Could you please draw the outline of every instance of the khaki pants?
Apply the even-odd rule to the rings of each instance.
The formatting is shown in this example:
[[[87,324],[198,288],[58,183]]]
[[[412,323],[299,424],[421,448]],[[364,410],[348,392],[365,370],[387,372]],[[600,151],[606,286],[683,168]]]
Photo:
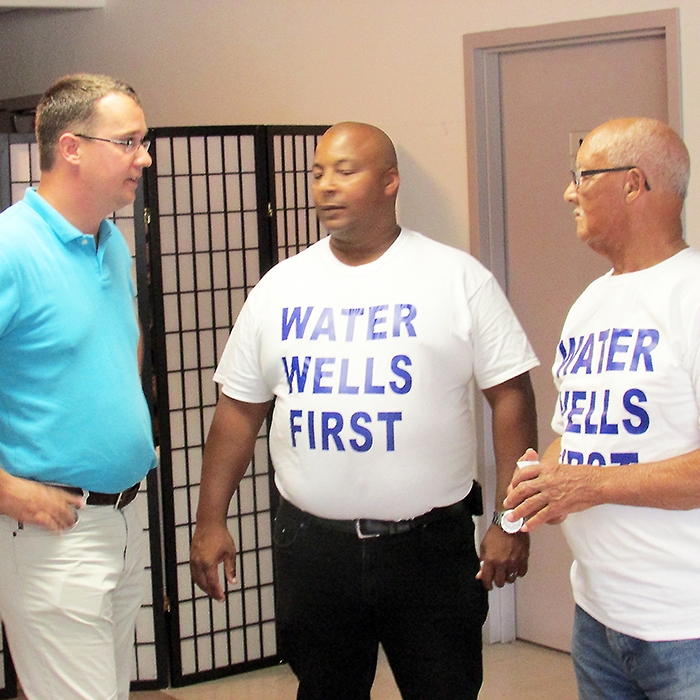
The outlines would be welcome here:
[[[134,658],[133,644],[135,623],[146,589],[145,565],[147,542],[137,510],[133,503],[121,510],[106,506],[89,506],[81,509],[75,526],[58,534],[30,525],[22,527],[5,516],[0,516],[0,615],[5,626],[11,654],[23,689],[29,700],[127,700]]]

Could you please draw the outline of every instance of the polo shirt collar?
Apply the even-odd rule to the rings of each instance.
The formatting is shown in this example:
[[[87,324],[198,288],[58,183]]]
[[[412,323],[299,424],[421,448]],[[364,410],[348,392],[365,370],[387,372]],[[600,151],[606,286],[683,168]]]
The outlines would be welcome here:
[[[47,222],[57,237],[65,244],[78,239],[88,238],[94,240],[93,236],[85,234],[70,223],[37,192],[35,187],[29,187],[25,192],[24,201],[27,205],[39,214],[43,220]],[[106,219],[101,222],[99,230],[99,235],[100,247],[108,239],[111,234],[111,227]]]

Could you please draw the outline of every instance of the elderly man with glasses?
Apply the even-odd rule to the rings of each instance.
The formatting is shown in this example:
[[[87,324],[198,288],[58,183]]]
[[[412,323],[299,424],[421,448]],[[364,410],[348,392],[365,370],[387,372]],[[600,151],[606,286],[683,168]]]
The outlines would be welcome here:
[[[700,253],[685,244],[681,218],[689,176],[689,156],[683,141],[669,126],[653,119],[618,119],[599,126],[582,142],[565,199],[573,204],[578,237],[611,262],[612,270],[589,286],[571,308],[563,328],[552,371],[559,395],[551,426],[562,436],[547,449],[538,465],[533,452],[526,457],[536,463],[516,472],[504,505],[515,510],[508,518],[525,518],[524,530],[531,531],[543,523],[562,523],[574,556],[571,578],[577,606],[572,646],[580,699],[695,700],[700,697],[700,353]]]

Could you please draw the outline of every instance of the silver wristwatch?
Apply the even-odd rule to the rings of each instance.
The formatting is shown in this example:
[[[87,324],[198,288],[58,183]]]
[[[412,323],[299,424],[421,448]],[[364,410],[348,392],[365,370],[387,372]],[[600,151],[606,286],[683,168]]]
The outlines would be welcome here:
[[[515,521],[511,521],[505,517],[513,510],[506,510],[504,511],[495,511],[492,519],[492,523],[499,526],[507,533],[512,534],[517,533],[521,529],[524,522],[523,517]]]

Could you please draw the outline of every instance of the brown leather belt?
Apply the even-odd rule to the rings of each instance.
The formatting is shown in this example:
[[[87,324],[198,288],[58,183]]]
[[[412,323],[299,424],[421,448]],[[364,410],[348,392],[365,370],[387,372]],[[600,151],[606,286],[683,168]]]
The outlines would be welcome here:
[[[132,502],[139,491],[140,484],[138,483],[119,493],[104,493],[85,490],[78,487],[67,486],[60,484],[47,484],[63,490],[71,494],[84,497],[86,505],[93,506],[110,506],[120,510]]]

